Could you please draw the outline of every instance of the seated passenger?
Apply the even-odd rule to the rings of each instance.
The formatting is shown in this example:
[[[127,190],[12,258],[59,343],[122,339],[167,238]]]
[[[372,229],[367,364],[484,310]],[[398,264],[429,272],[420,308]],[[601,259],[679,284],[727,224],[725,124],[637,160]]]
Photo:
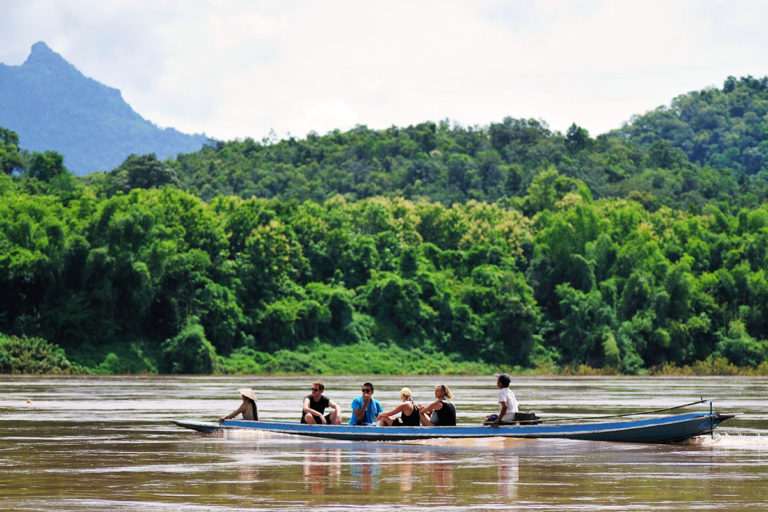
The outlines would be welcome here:
[[[420,416],[418,406],[413,402],[411,392],[409,388],[402,388],[400,394],[402,403],[390,411],[384,412],[380,414],[376,417],[376,422],[380,421],[382,426],[420,426]],[[401,413],[401,418],[391,418],[398,413]]]
[[[435,396],[437,400],[429,405],[419,409],[420,414],[421,424],[425,426],[456,426],[456,414],[454,405],[448,401],[452,396],[450,389],[444,385],[438,385],[435,389]]]
[[[227,419],[231,419],[241,413],[244,420],[258,421],[258,411],[256,403],[257,399],[254,392],[251,388],[238,389],[238,391],[242,397],[242,403],[238,409],[227,415],[218,419],[220,423]]]
[[[306,396],[303,401],[303,407],[302,416],[300,422],[308,424],[330,424],[341,425],[341,407],[323,395],[324,387],[324,383],[318,380],[312,383],[311,394]],[[324,416],[324,410],[330,406],[334,411]]]
[[[518,411],[518,403],[513,392],[509,388],[511,378],[506,374],[497,375],[497,380],[499,413],[490,415],[485,418],[485,423],[496,424],[506,423],[515,421],[515,416]]]
[[[382,411],[381,404],[373,397],[374,387],[372,383],[367,382],[362,385],[362,395],[354,399],[352,403],[352,414],[350,420],[349,425],[372,425],[377,417]]]

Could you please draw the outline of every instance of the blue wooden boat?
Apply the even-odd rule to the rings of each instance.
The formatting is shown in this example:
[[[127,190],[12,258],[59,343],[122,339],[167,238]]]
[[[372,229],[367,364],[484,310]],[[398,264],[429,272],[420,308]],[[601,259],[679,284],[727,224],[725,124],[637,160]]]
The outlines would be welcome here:
[[[696,436],[712,433],[717,425],[735,416],[731,414],[720,414],[711,411],[679,414],[649,419],[638,419],[601,422],[516,425],[464,425],[444,427],[410,427],[404,426],[394,427],[333,425],[313,425],[284,421],[263,421],[227,420],[222,423],[171,420],[174,424],[202,432],[213,432],[225,429],[249,429],[281,434],[303,435],[329,439],[352,441],[408,441],[435,438],[448,438],[453,439],[495,437],[524,438],[548,438],[643,443],[666,443],[684,440]]]

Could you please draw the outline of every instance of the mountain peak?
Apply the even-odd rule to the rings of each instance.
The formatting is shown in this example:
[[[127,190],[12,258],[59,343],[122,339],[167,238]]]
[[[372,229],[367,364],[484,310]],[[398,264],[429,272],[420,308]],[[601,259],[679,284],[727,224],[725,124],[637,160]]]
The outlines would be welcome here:
[[[30,54],[23,65],[26,66],[39,66],[48,68],[65,67],[67,68],[76,69],[59,54],[53,51],[45,42],[40,41],[32,45]]]
[[[87,77],[43,41],[34,44],[26,61],[20,66],[0,66],[0,126],[13,130],[19,137],[19,146],[30,151],[54,150],[64,155],[66,168],[76,173],[85,173],[97,170],[109,170],[118,166],[128,155],[154,153],[163,158],[185,152],[197,151],[207,141],[204,135],[187,135],[172,129],[162,130],[136,113],[124,100],[118,90]]]
[[[46,43],[42,41],[38,41],[32,45],[31,50],[32,54],[42,54],[47,53],[51,54],[55,53]]]

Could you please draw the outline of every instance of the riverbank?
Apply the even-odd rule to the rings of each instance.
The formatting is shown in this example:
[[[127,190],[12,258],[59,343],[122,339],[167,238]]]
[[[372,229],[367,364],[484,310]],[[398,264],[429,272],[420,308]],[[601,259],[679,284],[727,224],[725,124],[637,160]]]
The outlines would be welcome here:
[[[211,373],[222,375],[485,375],[503,372],[513,375],[608,376],[622,375],[616,367],[593,368],[587,365],[561,366],[549,361],[543,361],[533,368],[510,364],[492,364],[480,361],[466,361],[456,354],[446,354],[419,347],[406,349],[395,345],[362,342],[348,345],[331,345],[323,342],[303,345],[294,350],[280,350],[272,354],[243,346],[225,356],[217,356]],[[56,345],[38,338],[0,337],[0,374],[139,375],[160,375],[160,350],[146,342],[137,342],[107,345],[98,348],[83,346],[68,352]],[[755,367],[740,367],[732,364],[727,359],[711,356],[705,360],[682,366],[669,363],[641,370],[640,375],[679,376],[721,375],[726,376],[768,376],[768,362]]]

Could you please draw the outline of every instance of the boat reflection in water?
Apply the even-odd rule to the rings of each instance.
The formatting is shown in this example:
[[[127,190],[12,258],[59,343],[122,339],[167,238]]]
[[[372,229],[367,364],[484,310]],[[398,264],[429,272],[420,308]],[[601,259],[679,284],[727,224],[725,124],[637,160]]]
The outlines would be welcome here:
[[[349,460],[349,472],[352,488],[365,491],[378,490],[381,471],[381,462],[380,458],[381,454],[376,450],[372,450],[351,450]]]
[[[517,490],[519,477],[518,464],[518,457],[514,455],[510,456],[500,456],[498,460],[498,482],[497,495],[501,498],[517,498]]]
[[[456,479],[456,469],[462,461],[472,457],[470,447],[434,444],[426,445],[393,445],[385,446],[366,443],[319,443],[310,445],[308,441],[304,446],[292,447],[300,452],[304,489],[308,494],[334,496],[347,490],[391,496],[399,503],[417,503],[422,493],[453,495],[455,485],[462,485]],[[513,498],[517,497],[518,473],[518,456],[498,452],[497,464],[477,469],[486,474],[489,482],[497,480],[497,495],[501,498]]]
[[[304,482],[308,491],[312,494],[325,494],[328,489],[336,487],[338,485],[341,475],[342,450],[337,448],[330,448],[326,449],[319,447],[309,446],[302,449],[303,472]]]

